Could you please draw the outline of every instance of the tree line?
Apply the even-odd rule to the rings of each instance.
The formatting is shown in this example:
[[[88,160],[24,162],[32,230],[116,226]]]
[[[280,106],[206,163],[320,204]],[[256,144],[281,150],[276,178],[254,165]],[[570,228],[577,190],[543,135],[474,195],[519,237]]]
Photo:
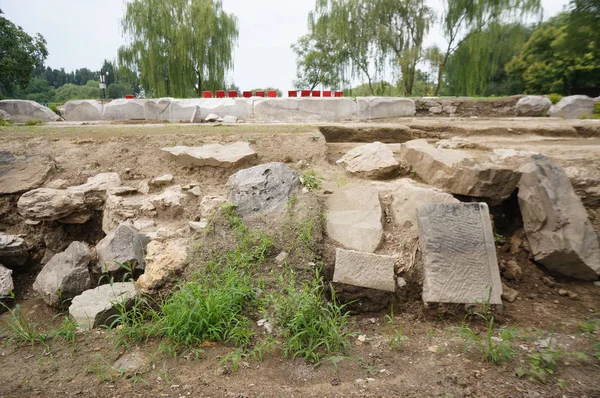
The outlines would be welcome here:
[[[451,95],[487,96],[491,95],[569,93],[575,90],[596,90],[600,85],[600,0],[571,0],[568,10],[543,23],[540,0],[442,0],[444,12],[438,14],[423,0],[317,0],[308,18],[309,32],[291,46],[297,56],[297,77],[293,84],[299,89],[314,89],[319,86],[336,89],[346,89],[359,82],[350,92],[354,95],[400,95],[404,96]],[[127,44],[118,49],[115,61],[106,60],[99,70],[81,69],[72,72],[43,66],[48,54],[45,39],[40,35],[31,36],[0,14],[0,96],[29,99],[45,103],[100,97],[99,81],[101,75],[106,78],[108,98],[119,98],[132,93],[148,97],[196,97],[202,92],[236,87],[224,79],[233,65],[233,54],[239,35],[238,21],[235,15],[224,12],[221,0],[134,0],[127,3],[122,25]],[[444,46],[425,46],[425,37],[436,26],[445,39]]]

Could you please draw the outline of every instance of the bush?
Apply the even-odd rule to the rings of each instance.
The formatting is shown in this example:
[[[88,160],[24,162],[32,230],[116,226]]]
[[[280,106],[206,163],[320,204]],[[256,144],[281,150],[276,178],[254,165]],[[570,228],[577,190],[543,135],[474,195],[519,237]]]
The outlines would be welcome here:
[[[547,95],[547,97],[552,103],[554,105],[556,104],[563,98],[562,95],[556,93],[552,93],[552,94]]]
[[[49,109],[53,111],[53,112],[59,116],[63,116],[62,115],[57,105],[55,104],[49,104]]]
[[[33,119],[25,122],[25,125],[28,126],[34,126],[42,124],[44,122],[40,119]]]

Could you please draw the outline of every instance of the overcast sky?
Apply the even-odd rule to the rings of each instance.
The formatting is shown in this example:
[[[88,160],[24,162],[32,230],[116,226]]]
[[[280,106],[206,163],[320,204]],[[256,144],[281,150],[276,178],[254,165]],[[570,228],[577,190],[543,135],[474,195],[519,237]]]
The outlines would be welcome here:
[[[124,44],[120,24],[125,8],[125,0],[0,0],[0,6],[6,17],[32,35],[38,32],[44,36],[48,43],[49,56],[45,64],[53,68],[63,67],[68,71],[83,67],[97,70],[101,68],[103,59],[115,59],[118,47]],[[279,88],[284,91],[291,87],[296,73],[295,55],[289,46],[307,31],[307,15],[314,5],[316,0],[223,0],[224,8],[238,17],[240,34],[239,43],[235,55],[235,68],[231,75],[234,81],[242,90],[270,86]],[[542,0],[545,18],[555,15],[567,4],[569,0]],[[431,33],[427,44],[434,42],[443,45],[443,40],[435,29]],[[435,8],[441,11],[440,0],[430,0]]]

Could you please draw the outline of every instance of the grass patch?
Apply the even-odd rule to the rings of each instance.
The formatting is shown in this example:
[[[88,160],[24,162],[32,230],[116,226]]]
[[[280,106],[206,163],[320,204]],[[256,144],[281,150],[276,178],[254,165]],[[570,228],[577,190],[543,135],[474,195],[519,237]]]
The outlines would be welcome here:
[[[39,344],[43,345],[47,347],[47,343],[52,337],[52,333],[44,332],[41,329],[36,323],[29,320],[23,315],[21,306],[17,303],[14,309],[10,309],[5,305],[0,303],[3,306],[9,311],[9,318],[6,324],[9,331],[12,332],[10,337],[8,338],[8,342],[18,344],[28,344],[32,346]]]
[[[555,93],[553,93],[546,96],[551,101],[553,105],[557,104],[563,97],[562,95]]]
[[[43,121],[40,119],[31,119],[33,120],[29,120],[24,123],[25,126],[34,126],[43,124]]]
[[[336,301],[334,292],[332,289],[332,302],[327,302],[324,297],[325,288],[322,276],[318,272],[313,281],[298,286],[293,274],[284,276],[288,280],[287,284],[282,281],[283,290],[281,294],[271,297],[274,304],[275,324],[280,330],[280,334],[283,340],[283,352],[286,357],[304,357],[308,362],[316,363],[326,356],[345,353],[350,345],[349,318],[349,312],[345,311],[345,305],[339,305]]]
[[[317,172],[313,170],[305,171],[301,176],[301,181],[302,185],[308,189],[309,191],[313,191],[321,189],[324,178]]]

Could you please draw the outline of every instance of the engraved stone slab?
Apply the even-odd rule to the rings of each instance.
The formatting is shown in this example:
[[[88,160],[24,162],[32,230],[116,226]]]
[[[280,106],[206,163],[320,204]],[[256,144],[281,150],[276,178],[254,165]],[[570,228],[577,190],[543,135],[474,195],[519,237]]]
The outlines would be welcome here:
[[[395,292],[394,268],[396,259],[392,256],[380,255],[349,250],[338,248],[336,251],[336,261],[333,282],[374,289]]]
[[[419,206],[418,215],[419,235],[424,267],[423,302],[459,303],[482,303],[490,297],[490,304],[501,304],[502,288],[488,206],[484,203],[461,203],[459,204],[430,204]]]

